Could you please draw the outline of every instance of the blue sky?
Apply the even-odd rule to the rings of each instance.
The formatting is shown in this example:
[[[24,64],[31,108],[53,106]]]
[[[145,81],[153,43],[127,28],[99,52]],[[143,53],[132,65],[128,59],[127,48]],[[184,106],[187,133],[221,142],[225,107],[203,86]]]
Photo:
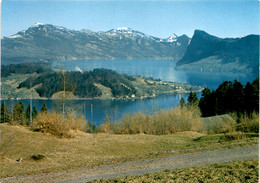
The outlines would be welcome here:
[[[182,0],[176,1],[167,0],[155,1],[134,1],[118,0],[110,1],[106,0],[90,1],[82,1],[84,0],[72,1],[65,0],[47,1],[43,0],[39,1],[35,0],[3,0],[1,6],[1,37],[5,36],[9,36],[16,33],[21,30],[25,30],[36,22],[47,23],[66,27],[71,29],[80,30],[85,28],[94,31],[107,31],[114,28],[121,27],[128,27],[156,37],[165,38],[174,33],[178,35],[186,34],[191,37],[195,29],[199,29],[220,37],[238,37],[250,34],[259,34],[259,1],[255,0],[249,0],[215,1],[211,0],[195,1]]]

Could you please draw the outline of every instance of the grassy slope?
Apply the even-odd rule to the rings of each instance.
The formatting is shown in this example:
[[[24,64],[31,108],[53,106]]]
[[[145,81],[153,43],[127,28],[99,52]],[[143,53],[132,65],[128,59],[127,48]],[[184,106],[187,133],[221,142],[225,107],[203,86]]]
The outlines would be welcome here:
[[[142,182],[152,183],[159,182],[188,182],[192,183],[209,182],[258,182],[259,178],[259,169],[258,160],[250,160],[246,161],[237,161],[233,162],[223,163],[199,167],[186,168],[174,170],[166,170],[161,172],[153,173],[148,174],[140,176],[133,176],[113,179],[93,181],[94,182],[127,182],[131,183]]]
[[[30,77],[34,77],[38,75],[39,74],[34,73],[32,74],[13,74],[7,77],[2,77],[1,80],[2,83],[1,88],[1,98],[5,99],[12,98],[40,98],[39,94],[35,91],[35,87],[29,90],[26,88],[17,89],[17,88],[19,85],[21,83],[26,80]]]
[[[168,135],[163,135],[159,136],[138,134],[139,135],[123,135],[101,134],[89,134],[81,132],[75,132],[75,138],[70,139],[60,138],[38,132],[33,132],[24,127],[16,126],[11,126],[7,124],[0,124],[1,134],[1,148],[3,155],[0,160],[0,177],[5,177],[18,175],[29,174],[81,167],[91,166],[105,164],[149,158],[163,156],[171,154],[175,152],[180,153],[191,152],[193,151],[184,151],[189,149],[202,148],[208,149],[213,148],[220,148],[224,145],[240,142],[245,142],[249,143],[253,141],[258,141],[258,137],[249,137],[239,138],[232,141],[228,141],[223,138],[223,135],[206,135],[193,132],[185,132]],[[47,157],[46,159],[38,161],[33,161],[30,157],[35,154],[41,154]],[[16,160],[20,157],[23,157],[23,161],[18,163]]]

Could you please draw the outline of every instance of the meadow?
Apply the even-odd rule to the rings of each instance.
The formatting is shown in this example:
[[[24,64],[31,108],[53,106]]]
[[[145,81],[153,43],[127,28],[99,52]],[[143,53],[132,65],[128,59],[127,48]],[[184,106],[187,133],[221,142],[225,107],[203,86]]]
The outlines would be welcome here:
[[[7,177],[19,175],[32,174],[79,168],[115,163],[161,157],[170,155],[225,148],[230,148],[243,145],[250,145],[258,142],[258,134],[254,133],[246,133],[238,132],[218,134],[210,134],[191,131],[177,132],[173,134],[163,135],[135,134],[119,134],[97,133],[87,133],[79,131],[70,130],[71,138],[62,138],[46,133],[32,131],[30,127],[26,127],[18,125],[12,125],[5,123],[0,125],[1,133],[1,148],[0,171],[0,177]],[[20,163],[18,159],[22,160]]]

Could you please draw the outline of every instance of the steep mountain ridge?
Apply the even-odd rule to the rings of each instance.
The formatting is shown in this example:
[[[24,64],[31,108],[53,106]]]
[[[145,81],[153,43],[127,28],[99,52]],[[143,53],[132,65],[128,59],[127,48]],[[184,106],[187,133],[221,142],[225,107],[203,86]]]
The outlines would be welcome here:
[[[259,35],[250,35],[240,38],[224,38],[224,39],[213,36],[203,31],[199,30],[195,30],[194,34],[188,47],[183,57],[177,64],[177,69],[188,70],[201,70],[228,71],[241,72],[239,71],[248,72],[258,72],[259,66]]]
[[[92,59],[172,59],[177,60],[182,58],[188,45],[190,38],[185,35],[179,37],[174,34],[166,39],[157,38],[129,28],[119,28],[110,30],[106,32],[96,32],[86,29],[79,31],[68,29],[64,27],[47,24],[37,23],[26,30],[17,33],[9,37],[6,37],[1,40],[2,46],[2,59],[3,63],[32,62],[38,61],[67,60]]]

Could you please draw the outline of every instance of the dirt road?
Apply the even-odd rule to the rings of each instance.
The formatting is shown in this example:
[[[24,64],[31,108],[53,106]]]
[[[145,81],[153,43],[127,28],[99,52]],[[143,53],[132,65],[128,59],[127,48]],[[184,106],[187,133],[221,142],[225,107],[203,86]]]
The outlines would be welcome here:
[[[23,182],[23,183],[27,182],[48,183],[52,182],[63,183],[79,183],[91,181],[96,179],[120,177],[132,175],[139,175],[154,172],[156,172],[168,169],[173,169],[189,167],[206,165],[210,164],[226,162],[240,160],[259,159],[258,154],[259,150],[258,145],[246,146],[229,149],[216,150],[199,152],[180,155],[174,155],[161,158],[139,161],[122,163],[109,165],[99,166],[91,168],[86,168],[78,169],[56,172],[25,176],[9,177],[11,178],[0,179],[0,183],[10,183],[17,182],[15,183]]]

